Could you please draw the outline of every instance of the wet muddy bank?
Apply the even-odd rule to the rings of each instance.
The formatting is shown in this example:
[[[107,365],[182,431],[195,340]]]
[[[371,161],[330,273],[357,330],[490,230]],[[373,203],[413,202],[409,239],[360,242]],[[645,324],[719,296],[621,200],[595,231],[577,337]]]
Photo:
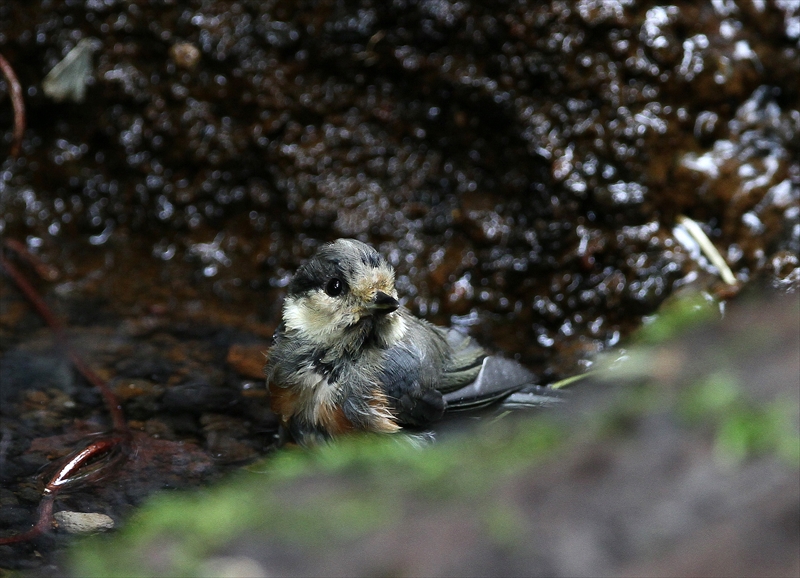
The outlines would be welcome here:
[[[145,305],[180,311],[196,289],[198,306],[212,316],[224,310],[271,324],[282,288],[295,267],[321,240],[354,235],[380,246],[400,272],[400,289],[413,309],[441,323],[463,315],[486,340],[544,372],[576,346],[591,351],[627,332],[697,267],[672,235],[676,214],[686,214],[704,224],[743,281],[764,269],[792,270],[791,258],[779,251],[797,252],[798,126],[798,11],[783,3],[658,7],[647,3],[565,4],[487,8],[468,4],[377,5],[222,2],[191,7],[165,7],[113,2],[83,5],[5,4],[0,15],[0,48],[16,69],[26,96],[28,126],[20,158],[4,160],[0,190],[3,235],[22,239],[86,291],[100,292],[125,315],[141,315]],[[43,76],[82,38],[99,39],[85,101],[55,103],[41,90]],[[10,141],[11,110],[5,98],[0,118]],[[130,279],[142,279],[142,288],[130,291]]]

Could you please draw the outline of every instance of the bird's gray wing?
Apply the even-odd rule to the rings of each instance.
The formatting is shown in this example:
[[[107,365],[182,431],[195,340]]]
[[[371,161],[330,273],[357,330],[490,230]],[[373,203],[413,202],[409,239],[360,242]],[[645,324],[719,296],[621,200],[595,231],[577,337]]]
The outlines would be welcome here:
[[[536,376],[518,362],[498,356],[488,356],[483,359],[474,381],[463,387],[445,394],[444,399],[449,410],[460,410],[473,409],[485,406],[523,390],[527,392],[527,397],[519,397],[519,404],[523,399],[529,399],[529,405],[539,405],[539,397],[546,397],[545,388],[541,388],[535,385]]]
[[[402,425],[424,426],[441,418],[446,407],[440,392],[430,387],[425,387],[425,366],[426,356],[420,348],[403,344],[390,348],[387,352],[381,376],[381,383],[394,415]]]
[[[422,321],[415,320],[409,324],[409,332],[403,342],[387,351],[381,378],[383,387],[399,422],[406,425],[424,426],[439,419],[446,410],[465,410],[479,408],[507,398],[515,406],[535,406],[557,400],[557,394],[536,385],[536,375],[515,361],[497,356],[489,356],[473,339],[457,330],[439,328]]]
[[[486,354],[485,350],[469,336],[455,329],[445,329],[437,327],[435,329],[441,334],[447,344],[448,354],[448,360],[444,367],[443,375],[436,387],[443,393],[457,390],[475,381],[481,370]]]
[[[406,333],[400,342],[386,351],[380,379],[395,416],[402,425],[424,426],[442,417],[446,405],[438,388],[445,366],[450,358],[450,348],[444,332],[438,328],[403,311],[406,325]]]

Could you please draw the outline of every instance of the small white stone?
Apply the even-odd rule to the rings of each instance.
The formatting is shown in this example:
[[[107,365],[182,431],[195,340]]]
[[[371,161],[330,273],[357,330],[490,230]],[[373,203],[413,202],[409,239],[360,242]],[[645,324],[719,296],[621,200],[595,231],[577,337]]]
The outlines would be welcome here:
[[[60,528],[68,533],[75,534],[87,534],[110,530],[114,527],[114,520],[105,514],[65,511],[61,511],[54,514],[54,517]]]

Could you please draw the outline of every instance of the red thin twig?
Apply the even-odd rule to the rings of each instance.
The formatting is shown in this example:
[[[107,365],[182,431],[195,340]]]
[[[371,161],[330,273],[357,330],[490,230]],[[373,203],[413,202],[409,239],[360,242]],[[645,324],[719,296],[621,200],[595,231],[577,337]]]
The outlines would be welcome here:
[[[85,363],[69,344],[62,323],[52,312],[46,303],[20,271],[0,253],[0,265],[11,277],[20,290],[56,335],[57,342],[64,348],[76,369],[93,385],[100,391],[112,417],[113,425],[117,435],[98,438],[84,448],[73,452],[61,460],[56,472],[45,486],[38,510],[37,522],[31,529],[21,534],[0,539],[0,545],[16,543],[28,541],[48,531],[53,525],[53,503],[58,493],[78,483],[96,481],[106,473],[110,465],[116,463],[130,447],[132,436],[118,400],[105,382],[92,370]],[[5,241],[4,244],[35,265],[38,261],[21,243]]]
[[[0,538],[0,545],[11,544],[30,540],[46,532],[53,526],[53,503],[59,492],[79,483],[83,483],[96,481],[107,473],[110,465],[118,462],[120,458],[124,457],[131,441],[129,435],[119,435],[115,437],[107,437],[99,438],[83,449],[75,451],[60,460],[61,464],[44,489],[38,510],[37,521],[31,529],[23,533],[8,537]]]
[[[43,279],[47,281],[55,281],[59,276],[58,270],[54,267],[44,262],[36,255],[30,252],[25,244],[16,239],[10,238],[3,241],[4,245],[22,257],[35,269],[37,274]]]
[[[124,455],[123,451],[130,440],[127,436],[100,437],[84,448],[73,452],[60,460],[60,464],[57,470],[45,487],[44,495],[55,494],[80,482],[95,481],[104,476],[110,463],[116,462],[118,458]]]
[[[0,538],[0,545],[24,542],[31,540],[48,531],[52,525],[53,519],[53,504],[56,494],[45,494],[40,502],[38,509],[38,518],[36,524],[26,532],[12,536]]]
[[[57,341],[64,349],[78,372],[100,391],[111,415],[114,429],[116,432],[129,434],[128,427],[120,404],[116,397],[102,378],[97,375],[70,346],[62,324],[58,318],[53,314],[49,307],[19,270],[0,254],[0,264],[12,278],[24,295],[55,334]]]
[[[11,151],[11,155],[15,157],[19,154],[26,124],[25,109],[24,101],[21,86],[13,69],[6,59],[0,53],[0,69],[4,75],[9,84],[10,94],[14,115],[14,127]]]

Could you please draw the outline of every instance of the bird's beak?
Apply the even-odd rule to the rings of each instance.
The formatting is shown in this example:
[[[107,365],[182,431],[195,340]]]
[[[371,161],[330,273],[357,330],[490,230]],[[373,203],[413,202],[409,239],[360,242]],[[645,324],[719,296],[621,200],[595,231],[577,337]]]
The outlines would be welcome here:
[[[397,299],[381,291],[377,291],[372,301],[367,307],[370,312],[376,314],[386,314],[397,310],[400,304]]]

